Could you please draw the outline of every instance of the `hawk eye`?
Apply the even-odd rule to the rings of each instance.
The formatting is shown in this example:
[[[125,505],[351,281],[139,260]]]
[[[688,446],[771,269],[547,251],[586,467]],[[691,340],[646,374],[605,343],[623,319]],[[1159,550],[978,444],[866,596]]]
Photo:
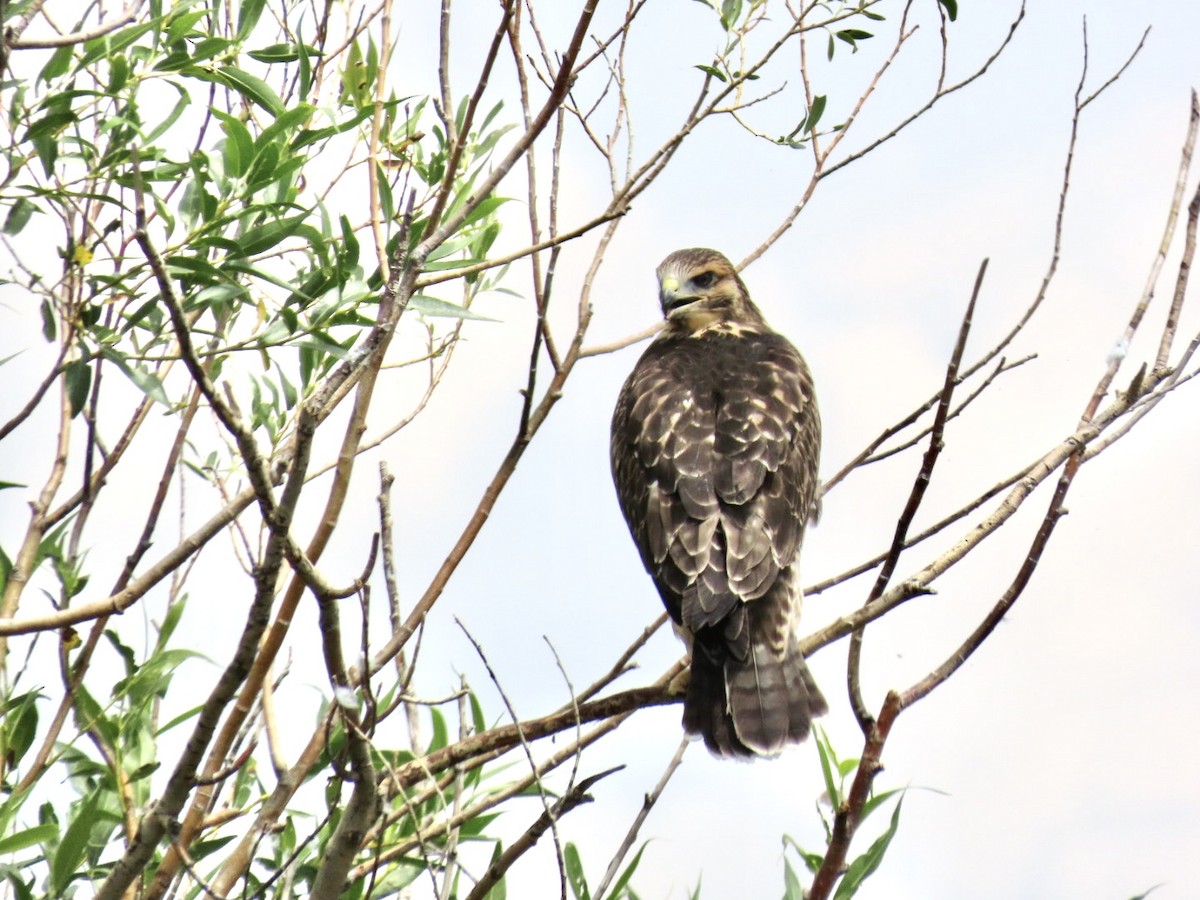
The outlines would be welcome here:
[[[715,273],[711,271],[705,271],[693,277],[691,281],[696,288],[703,289],[711,288],[717,279]]]

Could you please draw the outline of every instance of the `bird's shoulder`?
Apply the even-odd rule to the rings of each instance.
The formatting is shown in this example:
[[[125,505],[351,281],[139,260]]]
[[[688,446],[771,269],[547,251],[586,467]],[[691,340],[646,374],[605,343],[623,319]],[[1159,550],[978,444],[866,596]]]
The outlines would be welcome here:
[[[713,395],[723,397],[735,393],[742,393],[779,396],[789,405],[803,405],[813,395],[812,378],[805,360],[786,337],[769,329],[736,332],[714,330],[704,334],[686,336],[664,333],[647,348],[626,383],[625,392],[635,394],[684,394],[696,397]]]
[[[788,339],[775,331],[761,327],[746,327],[730,322],[717,325],[700,332],[686,333],[664,330],[647,348],[639,362],[640,367],[661,366],[682,370],[694,369],[718,375],[730,370],[737,371],[767,363],[790,369],[804,367],[803,359]]]

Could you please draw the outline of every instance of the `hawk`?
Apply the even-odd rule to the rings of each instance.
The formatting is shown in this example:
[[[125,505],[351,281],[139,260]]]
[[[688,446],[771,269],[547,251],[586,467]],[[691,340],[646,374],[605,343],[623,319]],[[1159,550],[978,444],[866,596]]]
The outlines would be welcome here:
[[[692,657],[682,723],[687,733],[702,736],[709,750],[720,757],[771,756],[809,735],[811,719],[828,708],[806,665],[795,634],[802,596],[797,572],[804,529],[817,503],[820,424],[811,376],[804,360],[788,340],[770,329],[729,259],[714,250],[697,248],[674,251],[656,268],[665,327],[642,355],[620,392],[611,426],[611,465],[620,505],[644,564]]]

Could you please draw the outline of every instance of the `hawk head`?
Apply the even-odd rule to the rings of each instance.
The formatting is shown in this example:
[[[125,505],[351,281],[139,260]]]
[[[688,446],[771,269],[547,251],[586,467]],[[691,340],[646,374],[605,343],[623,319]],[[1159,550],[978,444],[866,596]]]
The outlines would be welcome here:
[[[704,248],[692,248],[674,251],[657,268],[660,301],[668,332],[695,335],[717,329],[736,332],[761,330],[766,327],[762,315],[750,299],[746,288],[731,262],[719,252]]]

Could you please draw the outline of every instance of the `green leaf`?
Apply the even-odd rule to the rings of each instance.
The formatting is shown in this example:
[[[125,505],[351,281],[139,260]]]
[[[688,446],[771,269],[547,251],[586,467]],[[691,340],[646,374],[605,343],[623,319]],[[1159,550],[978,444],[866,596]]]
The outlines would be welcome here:
[[[51,861],[50,880],[53,895],[62,895],[81,867],[87,848],[88,842],[92,829],[99,819],[100,790],[93,791],[72,810],[72,818],[68,827],[57,847]]]
[[[31,827],[4,838],[0,838],[0,856],[19,851],[31,846],[55,840],[58,834],[58,829],[56,825],[47,823]]]
[[[98,324],[102,313],[100,307],[86,302],[80,306],[78,313],[78,319],[85,329],[91,330]]]
[[[103,356],[112,362],[141,390],[154,401],[169,407],[171,404],[160,379],[150,371],[139,364],[131,364],[117,351],[111,347],[104,347],[102,351]]]
[[[199,860],[209,856],[232,841],[237,839],[236,834],[204,841],[199,841],[189,847],[189,851],[194,860]]]
[[[92,39],[84,44],[84,52],[79,62],[79,68],[85,68],[103,57],[113,58],[132,45],[146,33],[161,28],[162,22],[161,16],[154,19],[130,26],[117,32]]]
[[[501,876],[487,894],[484,900],[506,900],[507,896],[507,892],[505,878]],[[489,868],[497,864],[503,853],[503,845],[501,841],[496,840],[489,864]]]
[[[131,783],[147,778],[160,768],[160,763],[156,761],[152,761],[144,764],[126,775],[127,781]]]
[[[259,19],[265,5],[265,0],[242,0],[239,10],[237,36],[238,40],[244,40],[249,36]]]
[[[425,272],[445,271],[462,268],[483,262],[484,260],[473,257],[460,257],[451,259],[432,259],[427,261],[424,268]]]
[[[103,739],[115,747],[118,743],[119,732],[117,727],[89,691],[81,686],[78,690],[76,700],[77,714],[86,729],[94,728],[99,731]]]
[[[91,368],[88,362],[84,360],[74,360],[65,366],[64,371],[65,386],[70,404],[71,415],[72,419],[79,414],[87,400],[88,393],[91,385]]]
[[[836,810],[841,804],[840,792],[833,776],[833,768],[836,761],[826,733],[822,729],[818,729],[816,744],[826,789],[826,793],[831,807]]]
[[[237,245],[237,256],[253,256],[262,253],[301,231],[309,217],[306,212],[294,216],[273,221],[254,227],[238,238]]]
[[[867,851],[850,863],[834,894],[834,900],[848,900],[853,897],[864,881],[877,870],[897,830],[903,801],[902,796],[894,809],[888,829],[874,841]]]
[[[622,894],[637,868],[650,841],[645,841],[629,864],[614,883],[611,891],[608,896],[609,900],[618,900]]]
[[[783,900],[805,900],[805,891],[803,885],[792,866],[789,859],[785,856],[784,860],[785,866],[784,874],[785,888]]]
[[[183,595],[175,602],[171,603],[162,622],[158,627],[154,650],[156,654],[165,649],[182,616],[187,604],[187,596]]]
[[[463,223],[463,227],[468,226],[480,220],[493,215],[499,207],[510,200],[512,198],[498,197],[493,195],[482,200],[468,215]]]
[[[39,211],[37,205],[24,197],[20,197],[15,200],[9,210],[4,222],[3,229],[4,233],[12,235],[18,234],[26,225],[35,211]]]
[[[203,708],[201,704],[185,711],[157,729],[155,735],[160,736],[175,727],[198,715]]]
[[[819,870],[824,862],[824,858],[822,854],[812,852],[807,850],[789,836],[785,834],[783,840],[785,852],[789,845],[800,856],[809,872],[815,875]]]
[[[0,747],[3,751],[3,763],[8,770],[14,768],[30,747],[35,739],[38,723],[37,701],[38,695],[32,691],[12,698],[3,705],[3,716],[0,720]],[[3,581],[7,582],[7,571]]]
[[[499,817],[500,813],[491,813],[477,816],[463,823],[461,827],[461,834],[466,837],[476,838],[483,834],[485,830],[493,821]]]
[[[191,286],[223,283],[228,280],[223,270],[202,257],[179,254],[168,257],[166,263],[168,273],[173,277],[183,279]]]
[[[191,102],[190,96],[184,88],[173,82],[167,83],[179,93],[177,101],[164,120],[144,135],[147,144],[151,144],[158,140],[176,121]]]
[[[61,76],[68,70],[73,56],[74,48],[70,45],[64,45],[55,51],[42,69],[38,77],[39,82],[49,82]]]
[[[297,24],[296,37],[298,45],[306,51],[300,55],[298,66],[299,82],[299,96],[304,97],[310,96],[312,83],[312,66],[309,55],[309,48],[303,44],[299,24]],[[314,50],[314,55],[319,55]],[[365,109],[362,114],[367,114]]]
[[[214,108],[210,111],[219,119],[226,136],[222,150],[225,171],[227,175],[233,178],[241,178],[248,169],[254,152],[254,141],[242,120]]]
[[[278,174],[280,166],[281,148],[278,143],[269,143],[259,146],[256,150],[252,165],[246,179],[251,192],[260,190],[275,180]]]
[[[950,21],[956,21],[958,12],[958,7],[957,0],[937,0],[945,10],[946,14]]]
[[[46,341],[52,342],[56,339],[57,331],[57,325],[53,308],[49,300],[45,298],[42,302],[40,307],[43,325],[43,334]]]
[[[21,876],[21,871],[14,866],[0,866],[0,878],[7,882],[13,892],[14,900],[34,900],[35,896],[32,889],[34,882],[34,876],[30,875],[27,883]]]
[[[818,95],[813,98],[812,104],[807,116],[804,127],[807,132],[812,133],[815,129],[825,110],[827,99],[827,95]]]
[[[563,859],[568,883],[576,900],[591,900],[590,891],[587,884],[578,850],[574,843],[567,843],[564,848]]]
[[[742,0],[722,0],[720,14],[721,26],[727,31],[733,30],[740,19],[742,10]]]
[[[117,55],[109,58],[109,80],[105,91],[110,95],[115,96],[128,83],[129,65],[127,58],[121,55]]]
[[[409,300],[409,308],[413,309],[427,317],[443,317],[494,322],[498,320],[478,314],[467,308],[423,294],[416,294]]]
[[[210,37],[205,37],[191,45],[187,53],[187,59],[192,65],[218,57],[225,57],[234,43],[226,38]]]
[[[713,66],[703,65],[696,65],[694,67],[700,70],[722,82],[727,82],[727,78],[720,70]]]
[[[274,143],[285,137],[291,138],[297,130],[311,119],[315,112],[315,107],[309,104],[303,103],[280,113],[271,124],[264,128],[256,142],[256,151],[260,149],[269,143]]]
[[[206,10],[188,10],[190,3],[179,4],[179,12],[170,14],[166,30],[166,43],[171,44],[178,44],[188,37],[200,37],[204,34],[195,27],[208,15]]]
[[[233,66],[223,66],[216,68],[190,65],[180,70],[184,74],[231,88],[248,100],[260,106],[272,114],[277,116],[285,110],[285,106],[281,98],[264,80]]]
[[[321,57],[321,52],[316,49],[305,45],[294,43],[277,43],[255,50],[249,51],[247,55],[259,62],[267,64],[295,62],[312,56]]]
[[[103,633],[105,637],[111,644],[123,661],[126,677],[133,675],[138,669],[136,655],[131,647],[123,643],[115,630],[106,628]]]
[[[881,793],[872,795],[864,805],[862,813],[860,817],[860,822],[865,820],[868,816],[889,799],[897,794],[903,794],[906,789],[892,789]]]
[[[433,734],[426,750],[426,754],[447,746],[448,742],[448,731],[445,718],[438,709],[431,707],[430,712]]]
[[[848,44],[857,52],[857,41],[864,40],[871,38],[874,34],[858,29],[845,29],[835,32],[836,37]],[[830,54],[832,58],[832,43]]]
[[[276,116],[280,115],[286,108],[282,100],[274,90],[262,79],[235,67],[226,66],[221,69],[221,73],[238,92]]]
[[[6,589],[7,584],[12,572],[13,566],[12,561],[4,551],[0,547],[0,591]],[[5,482],[3,486],[8,487],[24,486],[12,484]]]

